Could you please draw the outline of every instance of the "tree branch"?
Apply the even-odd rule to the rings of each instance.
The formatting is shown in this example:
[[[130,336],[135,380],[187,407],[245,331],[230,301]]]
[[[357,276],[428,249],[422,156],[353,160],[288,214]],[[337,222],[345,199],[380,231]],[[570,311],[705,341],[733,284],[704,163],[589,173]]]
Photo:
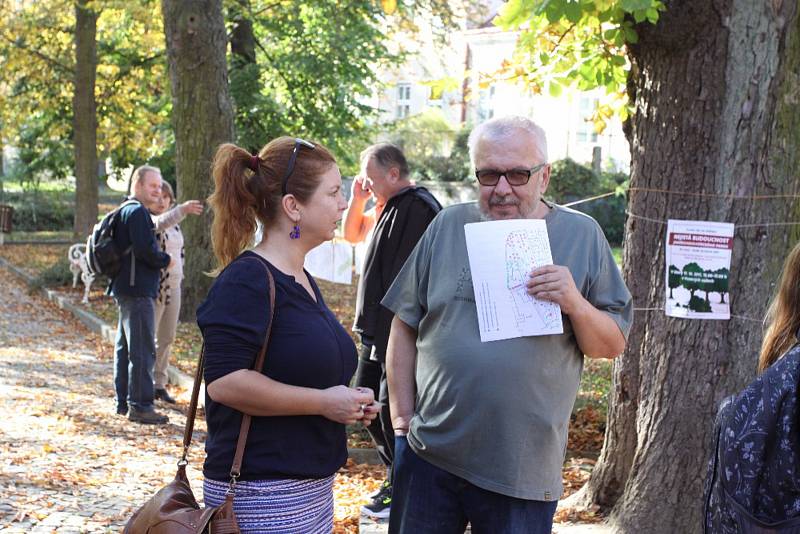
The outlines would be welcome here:
[[[63,64],[57,60],[37,50],[25,45],[23,42],[10,38],[4,32],[1,37],[14,47],[27,52],[35,56],[58,69],[74,77],[75,70]]]

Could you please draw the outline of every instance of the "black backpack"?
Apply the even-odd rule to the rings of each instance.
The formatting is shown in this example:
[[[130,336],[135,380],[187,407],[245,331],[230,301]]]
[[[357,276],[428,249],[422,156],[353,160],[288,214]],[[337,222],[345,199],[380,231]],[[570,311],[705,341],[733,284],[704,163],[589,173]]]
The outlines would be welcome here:
[[[764,534],[769,533],[800,534],[800,382],[800,345],[796,345],[736,395],[726,398],[722,403],[716,416],[714,437],[715,442],[708,468],[705,492],[704,534]]]
[[[115,241],[116,228],[122,208],[134,204],[140,204],[136,199],[126,201],[105,216],[95,226],[87,241],[86,250],[87,265],[89,272],[96,276],[102,274],[112,279],[119,273],[123,257],[129,253],[132,245],[123,250],[119,249]]]

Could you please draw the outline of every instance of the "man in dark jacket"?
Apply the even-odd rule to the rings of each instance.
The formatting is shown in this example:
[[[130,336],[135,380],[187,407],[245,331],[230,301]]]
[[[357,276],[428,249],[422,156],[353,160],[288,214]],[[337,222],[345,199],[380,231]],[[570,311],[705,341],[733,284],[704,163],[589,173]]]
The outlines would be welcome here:
[[[120,307],[115,352],[114,378],[118,415],[128,414],[129,420],[146,424],[163,424],[168,422],[168,418],[154,410],[153,366],[155,361],[154,308],[158,290],[160,270],[170,264],[170,256],[159,249],[155,238],[154,227],[148,208],[158,202],[161,195],[162,178],[159,168],[143,166],[135,170],[131,183],[132,198],[122,207],[113,236],[119,251],[128,250],[122,259],[120,272],[113,278],[109,291]]]
[[[371,502],[361,509],[365,514],[378,518],[388,517],[391,503],[391,477],[394,448],[394,434],[391,423],[385,371],[385,355],[393,313],[379,304],[391,284],[427,227],[442,207],[427,189],[415,186],[408,178],[409,170],[405,156],[399,148],[386,142],[368,147],[361,155],[361,171],[354,181],[350,203],[344,224],[344,237],[352,243],[369,240],[358,289],[354,330],[362,339],[355,385],[370,388],[383,406],[379,421],[367,427],[388,473],[387,479],[380,491],[371,497]],[[365,211],[367,202],[373,196],[375,200],[375,207]]]

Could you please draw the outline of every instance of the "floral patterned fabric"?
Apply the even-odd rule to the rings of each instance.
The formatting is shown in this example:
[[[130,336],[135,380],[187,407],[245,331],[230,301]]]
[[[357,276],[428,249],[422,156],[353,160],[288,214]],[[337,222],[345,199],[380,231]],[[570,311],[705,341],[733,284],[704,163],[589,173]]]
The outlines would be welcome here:
[[[709,465],[706,491],[704,532],[713,534],[766,533],[800,534],[800,413],[798,402],[800,379],[800,345],[796,345],[736,396],[724,400],[717,415],[715,426],[715,447]]]

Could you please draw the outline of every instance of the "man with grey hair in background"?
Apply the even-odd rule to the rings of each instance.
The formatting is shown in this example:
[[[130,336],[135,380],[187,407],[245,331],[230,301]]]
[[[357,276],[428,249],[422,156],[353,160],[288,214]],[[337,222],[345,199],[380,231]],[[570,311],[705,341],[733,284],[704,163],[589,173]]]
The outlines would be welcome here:
[[[427,189],[415,185],[409,178],[409,166],[401,148],[389,143],[379,143],[370,146],[361,153],[361,167],[359,175],[354,179],[349,207],[344,220],[344,237],[353,244],[367,239],[368,244],[358,287],[354,331],[361,337],[361,347],[354,385],[372,389],[377,400],[383,404],[379,419],[367,427],[387,471],[387,477],[379,490],[362,509],[362,513],[375,518],[388,518],[391,507],[392,483],[392,468],[395,438],[392,430],[385,370],[385,353],[393,314],[379,303],[423,233],[442,207]],[[367,211],[367,200],[374,198],[375,206]]]
[[[154,225],[148,208],[155,206],[162,194],[162,177],[159,168],[148,166],[141,166],[134,171],[131,181],[131,196],[121,206],[114,230],[114,240],[117,250],[125,252],[121,259],[120,270],[111,281],[109,292],[118,303],[119,317],[115,344],[114,379],[117,406],[116,410],[119,415],[127,415],[130,421],[146,424],[163,424],[168,422],[168,418],[154,410],[154,391],[153,372],[156,353],[154,315],[161,270],[170,264],[171,258],[158,247],[154,231]]]
[[[395,442],[394,487],[389,533],[437,534],[463,532],[468,521],[474,533],[550,533],[557,502],[562,492],[562,472],[570,414],[578,391],[584,357],[612,358],[623,352],[632,319],[631,299],[600,226],[592,218],[543,199],[551,177],[544,131],[525,117],[504,117],[478,125],[468,141],[479,189],[479,201],[446,207],[430,225],[381,303],[394,313],[387,353],[387,373]],[[564,334],[522,337],[481,343],[464,224],[504,219],[543,219],[546,223],[554,264],[533,270],[526,285],[529,295],[561,305]]]

